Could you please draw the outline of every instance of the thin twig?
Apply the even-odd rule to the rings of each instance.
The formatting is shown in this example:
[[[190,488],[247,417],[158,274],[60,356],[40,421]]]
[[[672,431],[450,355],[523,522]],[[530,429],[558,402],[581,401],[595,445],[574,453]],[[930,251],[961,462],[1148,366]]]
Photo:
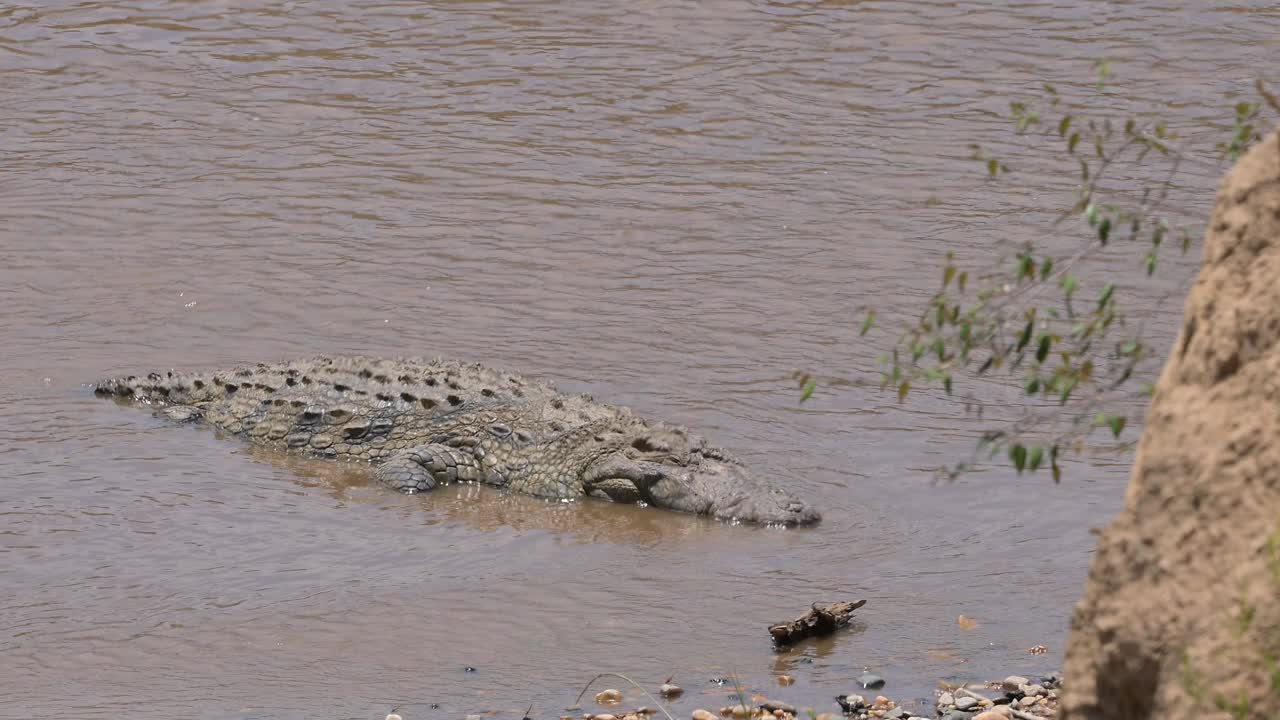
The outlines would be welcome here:
[[[605,672],[597,675],[589,681],[574,702],[576,706],[595,681],[603,677],[609,676],[621,679],[629,683],[637,689],[641,691],[643,695],[655,703],[660,711],[670,720],[674,720],[674,718],[661,703],[640,685],[630,678],[619,673],[611,672]]]
[[[1275,112],[1280,112],[1280,98],[1268,89],[1262,79],[1258,78],[1256,81],[1256,88],[1258,92],[1271,107]]]

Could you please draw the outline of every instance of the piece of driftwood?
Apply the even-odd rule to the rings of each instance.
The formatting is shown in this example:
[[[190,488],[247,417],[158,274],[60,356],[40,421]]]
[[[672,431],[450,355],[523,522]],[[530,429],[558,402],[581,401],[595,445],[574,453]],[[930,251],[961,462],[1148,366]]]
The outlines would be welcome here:
[[[866,604],[865,599],[852,602],[839,602],[826,605],[813,604],[808,612],[792,621],[771,625],[768,631],[777,645],[787,645],[809,637],[825,636],[849,625],[853,612]]]

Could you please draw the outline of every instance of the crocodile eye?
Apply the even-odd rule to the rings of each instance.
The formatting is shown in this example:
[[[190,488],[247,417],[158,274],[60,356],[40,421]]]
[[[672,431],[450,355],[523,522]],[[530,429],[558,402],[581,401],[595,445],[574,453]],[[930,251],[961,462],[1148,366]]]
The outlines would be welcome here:
[[[500,438],[507,438],[512,434],[512,430],[505,425],[496,423],[490,425],[486,428],[489,433],[494,436]]]

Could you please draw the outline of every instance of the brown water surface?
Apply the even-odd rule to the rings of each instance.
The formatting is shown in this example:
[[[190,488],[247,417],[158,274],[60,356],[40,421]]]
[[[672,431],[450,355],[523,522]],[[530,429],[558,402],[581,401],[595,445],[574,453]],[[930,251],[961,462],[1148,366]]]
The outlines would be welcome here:
[[[379,717],[398,702],[411,720],[484,711],[554,717],[597,670],[621,671],[653,685],[672,673],[690,690],[674,709],[727,704],[709,679],[735,673],[752,689],[768,689],[774,672],[794,671],[800,682],[774,694],[824,709],[866,666],[887,677],[893,697],[926,697],[937,678],[969,679],[1056,667],[1097,526],[1119,508],[1125,465],[1073,464],[1063,486],[998,471],[935,488],[927,469],[968,449],[980,424],[944,398],[925,393],[901,406],[863,382],[886,337],[858,339],[859,307],[873,303],[887,315],[932,293],[943,252],[987,259],[994,243],[1041,231],[1070,191],[1068,176],[1029,166],[1012,185],[986,183],[965,145],[1006,140],[1005,100],[1048,79],[1079,90],[1097,56],[1113,57],[1134,106],[1160,104],[1175,120],[1199,127],[1227,118],[1226,99],[1275,66],[1280,20],[1272,2],[951,3],[947,2],[420,2],[412,0],[33,2],[0,3],[0,716],[91,718]],[[92,398],[84,383],[115,373],[228,364],[336,352],[456,356],[522,370],[705,432],[821,506],[826,521],[813,531],[755,530],[605,503],[551,504],[467,487],[404,498],[337,467],[283,458]],[[762,629],[818,599],[867,597],[861,630],[775,657]],[[789,371],[799,366],[848,381],[799,406]],[[1208,208],[1218,172],[1194,167],[1178,179],[1190,208]],[[1154,339],[1163,354],[1178,318],[1176,301],[1159,317]]]

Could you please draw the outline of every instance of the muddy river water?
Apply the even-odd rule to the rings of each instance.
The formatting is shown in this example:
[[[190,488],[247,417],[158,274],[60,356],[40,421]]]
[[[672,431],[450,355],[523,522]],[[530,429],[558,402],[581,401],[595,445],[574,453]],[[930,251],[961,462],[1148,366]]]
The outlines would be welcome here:
[[[892,697],[925,698],[937,681],[1056,669],[1093,538],[1122,500],[1126,461],[1073,462],[1062,486],[998,470],[936,487],[928,469],[968,449],[980,424],[947,399],[924,392],[901,405],[865,381],[888,336],[858,338],[859,308],[874,303],[887,317],[932,293],[947,249],[981,260],[993,243],[1040,231],[1065,199],[1062,176],[1029,168],[1010,186],[987,183],[965,145],[1007,139],[1006,100],[1048,79],[1070,88],[1089,84],[1094,58],[1112,58],[1127,102],[1155,106],[1191,127],[1229,120],[1229,99],[1275,65],[1280,18],[1273,3],[1087,2],[553,2],[10,0],[0,3],[0,718],[377,718],[399,703],[406,718],[458,718],[473,712],[556,717],[596,671],[622,671],[651,686],[672,674],[690,690],[674,709],[727,704],[711,679],[736,674],[748,687],[823,709],[867,667],[888,678]],[[552,504],[467,487],[403,498],[346,469],[281,457],[92,398],[84,385],[102,376],[152,369],[193,368],[338,352],[462,357],[521,370],[700,430],[821,506],[826,520],[811,531],[756,530],[606,503]],[[858,630],[778,656],[763,629],[820,599],[867,598]],[[1177,180],[1190,205],[1209,208],[1217,174],[1192,169]],[[811,401],[798,405],[791,369],[813,369],[826,379]],[[1163,354],[1179,317],[1174,301],[1153,326]],[[789,689],[771,685],[784,670],[799,680]]]

